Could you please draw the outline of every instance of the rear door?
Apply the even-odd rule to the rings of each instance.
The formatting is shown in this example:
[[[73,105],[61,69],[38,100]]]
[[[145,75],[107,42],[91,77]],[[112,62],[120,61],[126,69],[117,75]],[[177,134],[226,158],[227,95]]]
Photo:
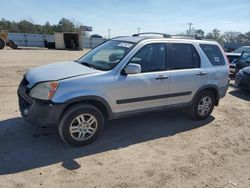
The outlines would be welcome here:
[[[192,43],[171,42],[168,46],[169,60],[170,65],[169,70],[170,77],[169,96],[170,96],[167,102],[168,105],[173,105],[187,103],[191,101],[194,95],[199,88],[205,84],[207,78],[207,74],[204,67],[201,66],[201,62],[200,57],[197,51]]]

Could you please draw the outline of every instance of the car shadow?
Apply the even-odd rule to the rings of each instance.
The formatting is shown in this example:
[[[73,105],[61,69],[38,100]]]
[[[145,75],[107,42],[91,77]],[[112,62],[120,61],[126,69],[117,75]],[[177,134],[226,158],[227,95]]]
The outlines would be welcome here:
[[[238,89],[237,89],[230,91],[229,94],[238,98],[248,101],[250,101],[250,91]]]
[[[36,126],[28,125],[19,117],[0,121],[0,175],[9,174],[20,172],[50,165],[61,162],[63,167],[69,170],[77,169],[81,167],[74,159],[81,157],[84,157],[108,151],[127,147],[131,145],[149,141],[152,140],[172,136],[176,134],[198,128],[206,125],[213,121],[215,117],[211,116],[207,120],[199,121],[193,121],[184,111],[180,110],[178,111],[173,111],[152,113],[144,115],[116,120],[108,121],[104,133],[100,138],[90,145],[80,148],[70,147],[62,142],[57,132],[57,128],[41,128]]]

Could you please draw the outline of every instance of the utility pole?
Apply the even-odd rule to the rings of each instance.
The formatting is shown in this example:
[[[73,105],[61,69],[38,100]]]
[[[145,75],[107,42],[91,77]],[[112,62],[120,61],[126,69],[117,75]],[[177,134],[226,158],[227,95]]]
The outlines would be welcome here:
[[[110,40],[110,33],[111,31],[109,27],[108,32],[108,37]]]
[[[138,35],[140,32],[141,28],[138,27],[137,30],[138,28]]]
[[[189,22],[188,24],[189,26],[188,34],[190,37],[191,31],[191,30],[193,23]]]

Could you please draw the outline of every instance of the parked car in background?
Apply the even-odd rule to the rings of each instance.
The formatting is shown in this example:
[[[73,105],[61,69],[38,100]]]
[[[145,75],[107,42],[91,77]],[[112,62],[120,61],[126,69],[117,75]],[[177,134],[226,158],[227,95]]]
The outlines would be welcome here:
[[[241,55],[241,53],[236,53],[230,52],[232,53],[226,53],[227,57],[229,61],[229,63],[230,63],[236,59],[239,59]]]
[[[240,57],[235,64],[235,72],[236,74],[242,69],[248,66],[250,66],[250,53],[246,52],[242,52],[242,53]]]
[[[222,48],[217,42],[211,41],[184,39],[173,39],[164,37],[144,36],[138,34],[130,37],[118,37],[107,41],[97,47],[76,61],[72,61],[46,65],[29,70],[25,75],[18,89],[19,105],[21,113],[25,120],[36,125],[40,124],[49,126],[54,125],[58,126],[58,131],[63,141],[74,146],[80,146],[88,144],[94,141],[103,131],[105,119],[111,119],[124,117],[157,110],[165,110],[178,107],[186,108],[194,119],[199,120],[203,120],[209,117],[213,110],[214,106],[218,106],[220,99],[226,95],[229,83],[229,69],[227,63],[227,57],[225,56]]]
[[[235,72],[236,64],[241,55],[241,53],[226,53],[226,55],[229,61],[230,65],[230,74],[233,74],[234,76]]]
[[[250,66],[249,66],[247,67],[246,67],[242,69],[237,73],[235,81],[236,86],[240,88],[241,89],[245,89],[250,90]]]
[[[89,37],[94,38],[102,38],[104,37],[98,34],[94,34]]]
[[[232,52],[234,53],[241,54],[242,52],[246,52],[250,53],[250,46],[243,46],[239,48]]]
[[[230,64],[230,74],[234,75],[240,70],[236,70],[236,64],[240,61],[237,61],[241,58],[242,52],[245,52],[250,54],[250,46],[243,46],[239,48],[232,52],[228,53],[226,53],[228,59]]]

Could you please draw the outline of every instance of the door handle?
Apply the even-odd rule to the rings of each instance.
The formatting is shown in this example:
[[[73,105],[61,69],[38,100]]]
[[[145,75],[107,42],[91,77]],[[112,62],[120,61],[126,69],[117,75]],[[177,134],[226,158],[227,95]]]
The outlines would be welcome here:
[[[206,72],[202,71],[201,71],[197,73],[198,76],[202,76],[208,74]]]
[[[156,80],[161,80],[168,79],[168,76],[158,75],[160,76],[156,77]]]

